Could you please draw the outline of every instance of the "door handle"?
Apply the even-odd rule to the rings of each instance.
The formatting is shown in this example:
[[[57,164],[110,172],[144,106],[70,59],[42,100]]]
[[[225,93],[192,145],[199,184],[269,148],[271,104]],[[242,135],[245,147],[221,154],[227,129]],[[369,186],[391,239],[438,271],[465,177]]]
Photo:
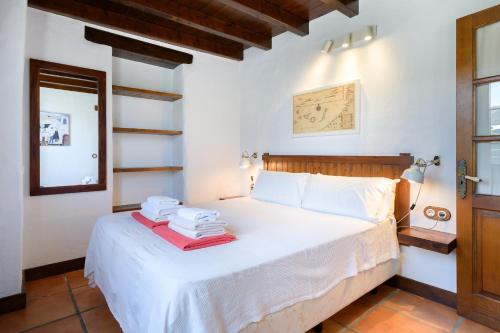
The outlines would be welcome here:
[[[467,162],[463,159],[459,161],[458,160],[457,169],[458,182],[457,186],[459,194],[461,199],[465,198],[467,194],[467,180],[474,181],[472,182],[478,183],[482,181],[481,178],[467,175]]]
[[[467,180],[474,181],[472,182],[478,183],[482,181],[482,179],[478,177],[475,177],[466,175],[463,177]]]

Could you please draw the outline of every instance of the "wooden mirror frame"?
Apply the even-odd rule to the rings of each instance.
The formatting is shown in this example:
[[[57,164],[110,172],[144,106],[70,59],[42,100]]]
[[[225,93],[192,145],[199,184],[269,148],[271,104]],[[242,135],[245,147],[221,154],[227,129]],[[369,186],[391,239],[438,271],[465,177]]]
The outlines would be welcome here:
[[[34,59],[30,59],[30,196],[99,191],[106,190],[107,184],[106,115],[106,72]],[[70,77],[75,79],[96,81],[97,86],[92,88],[73,86],[69,90],[87,92],[93,90],[98,96],[98,184],[74,185],[47,187],[40,187],[40,90],[41,82],[40,78],[41,74],[51,74],[52,72],[57,73],[63,73]],[[55,83],[48,84],[61,89],[65,89],[63,84],[62,86]]]

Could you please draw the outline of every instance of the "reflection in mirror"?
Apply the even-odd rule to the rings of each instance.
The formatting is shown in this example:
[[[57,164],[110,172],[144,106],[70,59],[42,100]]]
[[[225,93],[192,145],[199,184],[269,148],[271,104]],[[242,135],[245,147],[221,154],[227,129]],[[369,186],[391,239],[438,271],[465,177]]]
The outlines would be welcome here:
[[[40,186],[45,187],[85,184],[94,184],[98,182],[98,160],[92,156],[98,152],[98,116],[97,107],[98,103],[96,82],[86,81],[95,84],[96,90],[82,91],[68,89],[76,86],[69,86],[59,89],[57,85],[46,84],[42,81],[40,85]],[[49,75],[45,75],[47,79],[52,79]],[[65,77],[57,76],[58,80]]]
[[[32,133],[31,188],[31,195],[64,193],[99,190],[105,189],[105,156],[101,156],[105,151],[105,102],[105,73],[92,70],[34,60],[32,60],[32,91],[32,110],[31,129]],[[34,146],[34,134],[37,134],[36,148]]]

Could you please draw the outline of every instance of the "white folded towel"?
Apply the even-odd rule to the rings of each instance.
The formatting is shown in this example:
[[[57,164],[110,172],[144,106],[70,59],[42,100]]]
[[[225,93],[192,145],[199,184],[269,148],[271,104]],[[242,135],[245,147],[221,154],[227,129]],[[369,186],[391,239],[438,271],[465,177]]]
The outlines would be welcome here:
[[[166,196],[149,196],[146,201],[157,205],[179,205],[180,202],[177,199]]]
[[[177,215],[178,215],[183,218],[194,221],[211,222],[215,222],[220,215],[219,211],[214,210],[210,210],[191,207],[193,208],[183,208],[178,210]]]
[[[142,209],[141,208],[140,213],[141,215],[154,222],[167,222],[169,216],[159,216],[148,210]]]
[[[169,216],[169,222],[175,224],[178,226],[187,229],[195,231],[199,231],[208,230],[215,228],[223,228],[228,225],[226,222],[219,220],[212,222],[194,221],[183,218],[174,214]]]
[[[150,212],[158,216],[167,216],[173,214],[175,214],[179,209],[183,207],[182,205],[176,205],[166,204],[164,205],[156,204],[146,201],[141,204],[141,208]]]
[[[213,236],[217,236],[225,234],[225,230],[223,227],[215,228],[210,229],[201,231],[197,231],[183,228],[173,223],[169,223],[167,227],[185,236],[193,239],[197,239],[205,237]]]

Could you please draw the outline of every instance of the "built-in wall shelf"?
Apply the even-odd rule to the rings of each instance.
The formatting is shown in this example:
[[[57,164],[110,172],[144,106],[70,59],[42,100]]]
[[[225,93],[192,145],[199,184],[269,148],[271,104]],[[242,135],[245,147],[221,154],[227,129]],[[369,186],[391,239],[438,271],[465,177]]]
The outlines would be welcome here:
[[[113,133],[121,133],[138,134],[142,134],[163,135],[167,135],[172,136],[181,135],[183,131],[169,130],[145,129],[137,128],[131,128],[113,127]]]
[[[117,85],[113,85],[113,94],[116,95],[126,96],[133,97],[149,99],[165,101],[174,101],[178,100],[182,98],[181,94],[172,93],[168,92],[161,92],[143,89],[121,86]]]
[[[137,204],[118,205],[112,207],[112,212],[115,213],[129,211],[140,210],[141,208],[141,204],[139,203]]]
[[[113,172],[116,173],[137,172],[173,172],[182,171],[183,168],[180,166],[165,166],[161,167],[135,167],[117,168],[119,167],[113,168]]]
[[[457,245],[456,236],[457,235],[443,232],[415,227],[401,229],[397,234],[399,242],[402,245],[419,247],[428,250],[445,254],[448,254],[456,248]]]

